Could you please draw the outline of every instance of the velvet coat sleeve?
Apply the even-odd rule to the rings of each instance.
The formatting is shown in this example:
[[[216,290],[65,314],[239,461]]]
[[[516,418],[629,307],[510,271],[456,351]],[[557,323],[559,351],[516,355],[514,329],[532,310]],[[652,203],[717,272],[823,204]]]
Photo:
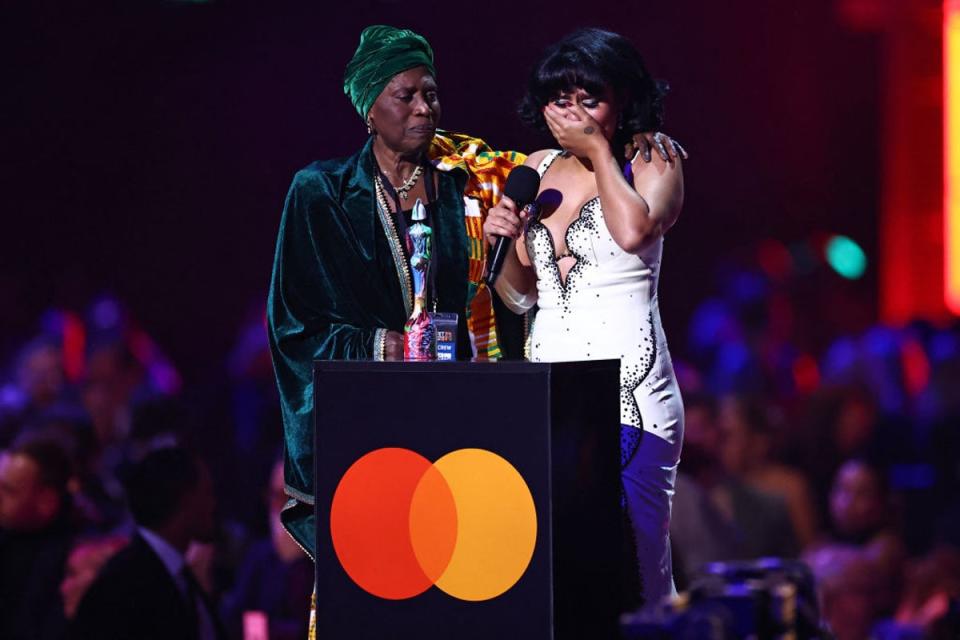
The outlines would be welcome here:
[[[301,502],[312,504],[312,412],[316,395],[312,378],[312,361],[373,359],[375,339],[387,329],[402,331],[405,313],[399,288],[385,285],[377,260],[372,200],[365,199],[366,190],[350,190],[357,177],[348,168],[357,166],[356,158],[339,164],[312,165],[296,174],[288,194],[280,223],[267,308],[268,329],[285,430],[287,492]]]
[[[313,361],[374,359],[377,354],[376,344],[387,330],[402,332],[413,299],[402,284],[405,259],[398,263],[396,243],[388,237],[374,200],[371,143],[351,158],[314,164],[297,173],[290,188],[281,219],[267,309],[269,336],[284,425],[286,492],[295,499],[281,515],[288,530],[309,553],[314,549],[313,404],[325,401],[322,389],[313,389]],[[434,221],[434,261],[437,271],[437,309],[459,313],[458,356],[469,358],[470,344],[464,313],[467,299],[468,257],[463,198],[465,172],[455,171],[438,175],[438,209]]]

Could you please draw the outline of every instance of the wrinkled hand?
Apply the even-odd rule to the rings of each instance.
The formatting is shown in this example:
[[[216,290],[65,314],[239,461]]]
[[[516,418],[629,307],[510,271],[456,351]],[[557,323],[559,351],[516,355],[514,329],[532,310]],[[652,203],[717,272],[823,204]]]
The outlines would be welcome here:
[[[522,225],[528,215],[526,210],[518,210],[515,202],[505,195],[496,206],[489,209],[483,225],[484,237],[491,246],[495,245],[499,237],[517,238],[521,234]]]
[[[576,156],[583,157],[590,157],[597,152],[609,147],[599,123],[579,105],[575,104],[562,109],[549,102],[543,109],[544,118],[554,137],[562,149]]]
[[[652,161],[651,149],[655,148],[664,161],[671,162],[677,158],[688,159],[688,153],[678,142],[667,135],[660,132],[643,132],[634,134],[631,141],[625,145],[625,160],[632,161],[639,153],[644,161],[648,163]]]
[[[387,331],[384,340],[384,359],[387,361],[402,361],[404,358],[404,335],[395,331]]]

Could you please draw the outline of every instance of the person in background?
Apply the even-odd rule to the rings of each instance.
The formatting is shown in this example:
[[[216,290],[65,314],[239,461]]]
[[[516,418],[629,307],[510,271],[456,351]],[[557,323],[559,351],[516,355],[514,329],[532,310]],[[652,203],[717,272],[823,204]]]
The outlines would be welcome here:
[[[217,610],[198,582],[185,557],[191,542],[211,542],[215,533],[213,482],[206,466],[189,451],[181,447],[168,447],[154,450],[132,467],[125,482],[129,507],[137,527],[129,545],[109,560],[81,600],[71,625],[72,637],[78,640],[117,640],[131,638],[147,640],[177,638],[188,640],[221,640],[226,638]]]
[[[254,544],[247,553],[242,563],[233,589],[224,596],[222,606],[223,618],[232,637],[243,637],[241,630],[250,615],[264,617],[271,640],[301,640],[307,636],[308,624],[307,606],[313,587],[313,565],[309,558],[283,528],[280,518],[280,512],[287,499],[284,492],[283,463],[282,459],[273,464],[267,496],[270,537]]]
[[[70,552],[66,564],[65,576],[60,585],[60,591],[63,601],[65,617],[69,620],[73,619],[80,602],[89,587],[93,582],[101,569],[111,557],[128,544],[129,540],[122,536],[109,536],[101,538],[86,540],[75,545]]]
[[[862,554],[851,548],[834,545],[819,550],[817,554],[806,558],[816,580],[822,616],[837,640],[867,640],[871,637],[871,631],[881,615],[883,596],[880,592],[883,576],[878,566]]]
[[[101,451],[109,452],[110,448],[124,442],[130,432],[133,411],[132,407],[134,394],[143,381],[143,371],[127,345],[118,340],[93,345],[88,352],[86,364],[86,374],[82,383],[81,400],[93,425],[95,438]]]
[[[869,599],[875,616],[890,615],[894,611],[902,582],[905,551],[903,542],[894,525],[893,506],[883,472],[865,459],[851,459],[842,465],[836,475],[830,495],[830,533],[805,551],[804,558],[812,567],[823,566],[835,572],[831,558],[851,556],[852,567],[866,567],[858,572],[870,574],[863,582],[869,585]]]
[[[787,509],[782,499],[758,491],[728,473],[721,464],[722,434],[718,424],[718,408],[716,400],[708,394],[689,393],[684,396],[685,410],[685,436],[683,456],[679,468],[670,527],[671,537],[677,557],[676,562],[681,587],[692,579],[701,566],[709,562],[754,559],[765,556],[792,557],[799,551],[795,540]]]
[[[774,456],[776,435],[765,404],[755,399],[742,396],[729,396],[721,402],[719,423],[722,435],[720,454],[721,461],[727,472],[760,492],[779,497],[787,506],[797,542],[802,549],[813,542],[818,530],[816,507],[808,481],[799,471],[778,462]]]
[[[0,638],[7,640],[43,640],[63,637],[66,626],[61,597],[58,590],[75,530],[67,487],[71,472],[69,458],[57,442],[30,434],[15,442],[10,450],[0,454]]]
[[[20,430],[32,428],[59,401],[63,400],[66,387],[62,350],[57,341],[44,337],[38,337],[28,343],[21,349],[14,366],[14,379],[10,384],[0,389],[0,447],[6,447],[16,438]]]
[[[793,437],[798,465],[803,468],[812,487],[821,523],[827,522],[830,517],[829,496],[838,471],[845,462],[856,457],[865,457],[875,460],[889,458],[881,452],[883,441],[890,441],[894,423],[881,415],[879,403],[865,385],[846,385],[838,387],[826,387],[819,390],[806,402]]]

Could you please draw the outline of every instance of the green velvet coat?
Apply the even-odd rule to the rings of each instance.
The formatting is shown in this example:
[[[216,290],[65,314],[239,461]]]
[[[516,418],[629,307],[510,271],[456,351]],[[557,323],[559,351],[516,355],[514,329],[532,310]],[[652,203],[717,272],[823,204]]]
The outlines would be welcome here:
[[[288,193],[280,224],[267,309],[270,342],[280,396],[285,434],[285,473],[287,494],[293,497],[281,515],[285,525],[297,541],[313,556],[315,548],[313,449],[313,403],[324,401],[322,390],[315,390],[312,379],[312,361],[374,359],[378,329],[402,332],[412,301],[395,258],[398,247],[385,227],[373,190],[374,172],[371,140],[360,151],[347,159],[316,162],[297,173]],[[459,313],[458,358],[470,358],[469,336],[464,322],[468,291],[468,250],[464,216],[463,190],[468,177],[464,171],[437,172],[439,186],[432,222],[434,234],[434,261],[437,271],[438,310]]]

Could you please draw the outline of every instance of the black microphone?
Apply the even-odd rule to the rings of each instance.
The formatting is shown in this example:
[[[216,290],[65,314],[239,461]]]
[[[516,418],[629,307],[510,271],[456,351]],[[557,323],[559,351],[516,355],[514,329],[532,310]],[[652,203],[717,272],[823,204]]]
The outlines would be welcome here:
[[[521,165],[514,168],[509,174],[504,187],[503,195],[515,202],[518,212],[536,199],[539,188],[540,176],[536,170],[526,165]],[[498,277],[507,254],[512,246],[512,238],[500,236],[495,245],[489,263],[489,269],[486,281],[489,287],[493,287],[495,282]]]

